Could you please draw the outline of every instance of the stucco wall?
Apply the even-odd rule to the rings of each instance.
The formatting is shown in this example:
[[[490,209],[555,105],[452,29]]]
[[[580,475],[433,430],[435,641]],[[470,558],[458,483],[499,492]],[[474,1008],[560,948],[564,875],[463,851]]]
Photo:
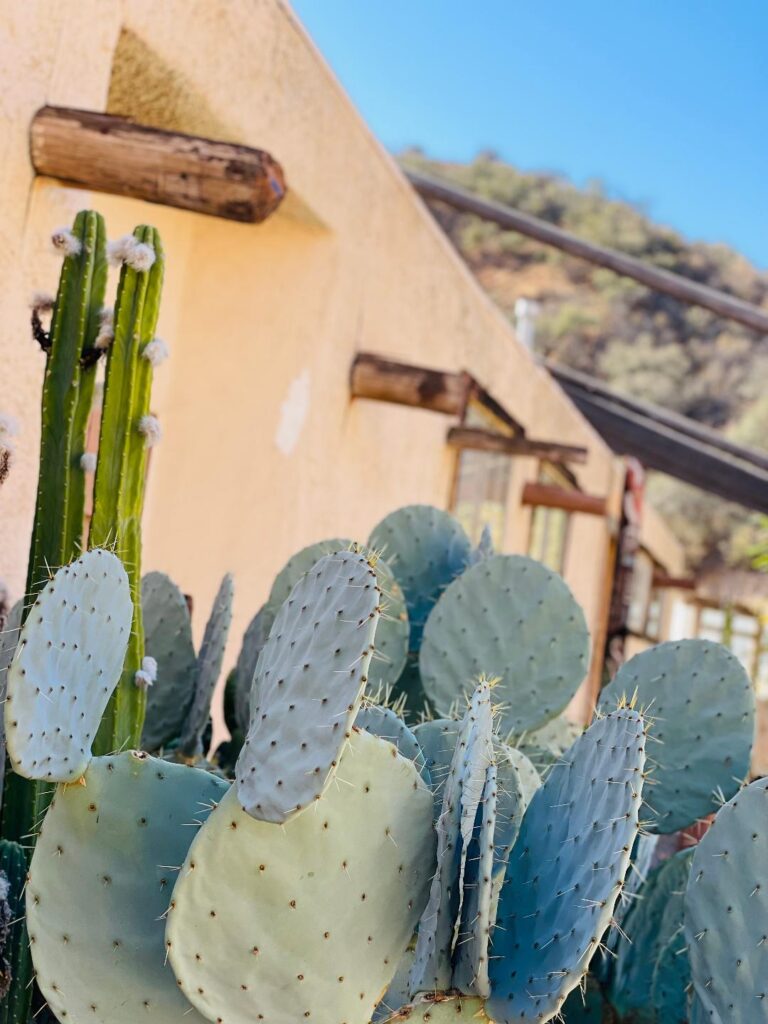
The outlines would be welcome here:
[[[165,440],[153,453],[145,525],[145,566],[167,570],[196,599],[198,632],[221,573],[232,568],[238,579],[233,635],[238,638],[285,558],[304,543],[335,533],[365,538],[374,522],[397,505],[420,501],[447,505],[455,458],[444,442],[449,420],[439,415],[348,398],[348,369],[355,350],[365,350],[449,370],[467,368],[537,437],[589,446],[590,462],[577,470],[581,485],[590,493],[615,495],[621,479],[617,461],[561,392],[516,341],[507,322],[487,299],[386,154],[369,133],[294,18],[278,0],[178,0],[18,5],[2,0],[5,30],[28,64],[3,100],[3,130],[13,143],[4,157],[3,222],[7,235],[0,280],[0,356],[3,362],[0,409],[17,415],[24,429],[13,477],[0,493],[0,570],[17,594],[22,585],[34,490],[41,357],[28,338],[26,301],[31,290],[55,283],[56,261],[44,253],[48,232],[82,206],[94,205],[104,213],[113,237],[148,219],[162,231],[169,265],[160,332],[171,343],[172,360],[157,373],[153,405],[163,421]],[[43,101],[102,109],[109,108],[161,126],[212,134],[268,149],[283,163],[293,193],[280,212],[261,227],[234,224],[115,197],[82,193],[31,177],[26,154],[26,125]],[[565,573],[594,630],[602,619],[608,525],[596,517],[576,516]],[[523,484],[537,472],[534,460],[516,460],[512,477],[507,550],[526,550],[529,515],[518,503]]]

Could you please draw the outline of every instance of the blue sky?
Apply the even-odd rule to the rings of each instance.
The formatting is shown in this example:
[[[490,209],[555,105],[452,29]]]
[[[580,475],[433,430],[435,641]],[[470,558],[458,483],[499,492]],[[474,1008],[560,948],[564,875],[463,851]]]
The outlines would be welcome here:
[[[293,0],[293,7],[378,138],[393,152],[413,144],[442,159],[467,160],[483,148],[524,169],[556,171],[579,184],[598,177],[614,195],[641,204],[653,218],[677,229],[689,238],[730,243],[763,268],[768,268],[768,0],[473,0]]]

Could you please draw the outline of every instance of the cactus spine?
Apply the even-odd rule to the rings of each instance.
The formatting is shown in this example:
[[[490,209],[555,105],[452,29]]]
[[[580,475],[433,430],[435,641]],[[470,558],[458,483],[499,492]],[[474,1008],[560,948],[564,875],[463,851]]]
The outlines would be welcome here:
[[[147,246],[155,255],[149,269],[136,269],[129,255],[122,266],[114,317],[114,336],[107,363],[101,424],[101,446],[94,487],[94,504],[89,540],[90,546],[113,547],[127,568],[134,605],[132,634],[121,679],[104,715],[95,745],[95,753],[102,754],[129,746],[139,746],[146,705],[146,691],[134,683],[144,655],[144,638],[140,599],[141,559],[140,523],[143,506],[148,443],[140,428],[148,416],[152,378],[152,363],[142,355],[155,335],[163,279],[164,259],[159,235],[152,227],[140,226],[134,232],[134,246]]]

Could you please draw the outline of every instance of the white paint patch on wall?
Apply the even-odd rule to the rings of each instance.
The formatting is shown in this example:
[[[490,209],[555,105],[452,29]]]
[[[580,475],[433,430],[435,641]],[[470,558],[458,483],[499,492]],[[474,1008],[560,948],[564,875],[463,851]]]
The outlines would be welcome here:
[[[291,455],[298,442],[309,411],[310,401],[311,381],[309,369],[305,370],[291,381],[285,398],[281,404],[279,420],[275,436],[275,444],[282,454],[287,456]]]

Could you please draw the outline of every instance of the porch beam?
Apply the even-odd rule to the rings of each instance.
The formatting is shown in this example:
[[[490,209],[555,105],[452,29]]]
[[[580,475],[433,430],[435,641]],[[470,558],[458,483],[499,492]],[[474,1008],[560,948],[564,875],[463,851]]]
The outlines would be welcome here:
[[[583,447],[569,445],[556,442],[535,440],[525,436],[507,436],[480,428],[457,426],[449,429],[447,436],[448,443],[452,446],[465,449],[506,454],[512,456],[530,456],[554,463],[586,463],[589,451]]]
[[[573,513],[579,513],[607,517],[608,513],[607,500],[603,497],[586,494],[580,491],[536,482],[529,482],[524,485],[522,499],[523,505],[540,506],[558,509]]]
[[[350,392],[353,398],[363,398],[403,405],[456,416],[463,416],[473,380],[468,374],[460,372],[448,372],[397,362],[369,353],[358,353],[353,361],[350,377]]]

